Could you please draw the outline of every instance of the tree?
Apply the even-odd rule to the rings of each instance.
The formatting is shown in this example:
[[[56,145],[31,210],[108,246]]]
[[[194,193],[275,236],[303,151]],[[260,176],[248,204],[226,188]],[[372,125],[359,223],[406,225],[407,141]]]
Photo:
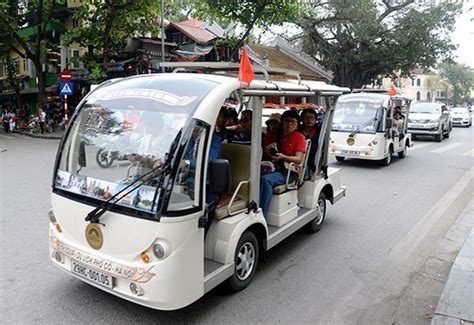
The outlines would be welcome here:
[[[74,18],[79,21],[81,27],[68,32],[65,39],[67,44],[75,42],[88,50],[84,62],[90,62],[101,63],[103,71],[106,71],[111,57],[121,52],[123,49],[129,36],[144,36],[150,34],[154,35],[158,34],[160,27],[159,19],[160,15],[160,6],[159,2],[151,0],[85,0],[79,10],[74,14]],[[99,68],[94,64],[95,69]]]
[[[196,3],[195,8],[197,16],[207,19],[212,19],[226,23],[237,23],[243,26],[245,31],[233,49],[231,54],[231,58],[235,57],[238,50],[249,36],[254,27],[261,27],[268,28],[272,25],[277,25],[286,22],[294,20],[298,11],[298,0],[241,0],[237,1],[233,0],[204,0]]]
[[[48,26],[60,12],[61,7],[64,1],[44,0],[14,1],[3,2],[0,8],[0,44],[3,49],[3,55],[10,51],[17,53],[20,57],[31,60],[35,68],[38,81],[38,96],[37,96],[39,107],[45,100],[45,73],[42,69],[46,62],[46,52],[51,32],[48,28]],[[26,28],[31,28],[32,33],[25,35],[21,32]]]
[[[470,100],[470,91],[474,84],[474,70],[464,65],[453,62],[446,62],[439,65],[440,75],[451,85],[453,90],[453,94],[452,101],[454,105],[461,104],[465,101]]]
[[[304,42],[304,48],[320,63],[334,72],[334,82],[342,86],[357,88],[370,83],[381,76],[394,76],[394,71],[401,71],[402,76],[408,76],[412,70],[419,66],[424,67],[434,66],[438,60],[448,58],[454,48],[448,33],[454,28],[455,18],[460,11],[460,5],[443,2],[436,6],[423,9],[414,5],[414,0],[409,0],[397,5],[391,5],[389,0],[383,0],[378,8],[375,0],[313,0],[310,7],[305,5],[296,23],[303,29],[302,37]]]

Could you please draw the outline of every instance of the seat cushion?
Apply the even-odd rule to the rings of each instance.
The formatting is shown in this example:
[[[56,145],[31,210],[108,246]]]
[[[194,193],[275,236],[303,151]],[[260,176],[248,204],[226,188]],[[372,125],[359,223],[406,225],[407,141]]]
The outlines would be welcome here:
[[[226,194],[221,197],[221,198],[218,203],[215,211],[214,218],[216,220],[220,220],[228,216],[229,216],[227,209],[228,203],[230,202],[231,196],[230,194]],[[233,203],[232,207],[232,211],[236,211],[244,209],[248,206],[248,202],[240,197],[241,196],[236,196]]]
[[[273,194],[282,194],[292,189],[287,189],[287,188],[286,184],[282,184],[284,185],[280,185],[273,188]],[[289,184],[288,185],[293,187],[296,186],[296,181],[292,181],[294,182],[289,182]]]

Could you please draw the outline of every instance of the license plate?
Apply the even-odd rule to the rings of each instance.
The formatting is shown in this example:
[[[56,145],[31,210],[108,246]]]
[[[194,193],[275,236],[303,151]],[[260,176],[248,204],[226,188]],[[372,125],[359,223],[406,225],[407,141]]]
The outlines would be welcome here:
[[[342,150],[343,155],[344,154],[351,155],[358,155],[356,156],[360,155],[360,152],[359,151],[351,150]]]
[[[82,277],[98,284],[107,288],[112,289],[113,287],[112,280],[112,276],[97,271],[88,267],[88,266],[72,261],[71,266],[71,271],[76,274]]]

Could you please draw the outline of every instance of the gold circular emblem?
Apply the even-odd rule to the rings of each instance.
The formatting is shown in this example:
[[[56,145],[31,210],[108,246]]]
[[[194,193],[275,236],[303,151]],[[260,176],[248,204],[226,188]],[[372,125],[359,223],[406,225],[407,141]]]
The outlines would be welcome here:
[[[98,250],[102,247],[103,243],[103,235],[101,230],[98,224],[93,223],[89,223],[86,228],[85,232],[85,236],[87,241],[91,247],[97,250]]]
[[[349,139],[348,137],[346,143],[351,146],[354,145],[355,141],[353,137],[349,137]]]

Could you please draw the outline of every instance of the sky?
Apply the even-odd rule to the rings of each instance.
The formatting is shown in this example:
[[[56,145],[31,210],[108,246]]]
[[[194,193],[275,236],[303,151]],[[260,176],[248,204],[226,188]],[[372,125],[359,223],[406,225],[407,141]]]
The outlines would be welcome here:
[[[464,63],[474,69],[474,5],[472,0],[467,2],[470,4],[464,4],[463,12],[462,15],[457,18],[456,28],[453,34],[453,42],[460,47],[453,53],[457,56],[456,61],[460,63]]]

